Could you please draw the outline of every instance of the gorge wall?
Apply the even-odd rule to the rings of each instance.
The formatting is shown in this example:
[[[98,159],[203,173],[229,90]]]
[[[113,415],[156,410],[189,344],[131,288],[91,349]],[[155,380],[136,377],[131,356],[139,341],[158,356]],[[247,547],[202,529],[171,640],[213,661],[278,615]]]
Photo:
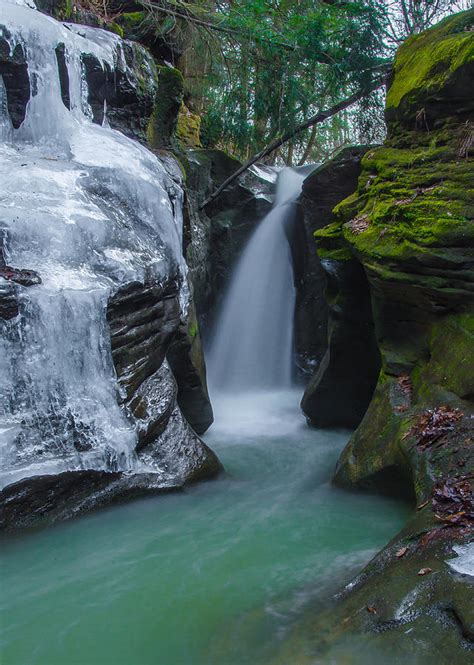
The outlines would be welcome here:
[[[473,532],[474,350],[474,99],[471,88],[474,77],[474,10],[454,15],[419,36],[411,37],[398,51],[387,96],[386,113],[388,136],[383,146],[366,150],[355,191],[335,207],[328,224],[314,233],[319,260],[333,281],[328,290],[331,313],[329,349],[303,399],[303,407],[314,422],[327,420],[327,388],[335,401],[350,386],[369,379],[373,387],[376,364],[358,365],[359,340],[371,345],[375,339],[381,358],[381,368],[368,409],[338,462],[334,480],[339,486],[413,495],[417,507],[405,528],[335,600],[330,610],[313,617],[290,638],[288,652],[303,664],[318,654],[326,654],[350,634],[354,645],[370,636],[384,654],[393,653],[412,662],[466,662],[474,639],[471,577],[454,572],[447,560],[459,571],[467,570]],[[344,420],[331,412],[331,425],[345,424]],[[360,336],[360,320],[374,328]]]

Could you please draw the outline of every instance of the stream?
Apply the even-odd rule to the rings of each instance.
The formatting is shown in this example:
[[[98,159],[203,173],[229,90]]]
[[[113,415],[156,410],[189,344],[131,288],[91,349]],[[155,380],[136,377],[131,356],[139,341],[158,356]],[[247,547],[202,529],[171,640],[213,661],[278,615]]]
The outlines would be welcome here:
[[[265,664],[270,662],[281,641],[308,606],[318,603],[349,580],[404,523],[409,506],[395,500],[342,491],[329,484],[337,458],[349,433],[308,429],[298,407],[300,392],[288,390],[214,398],[216,422],[205,438],[222,460],[227,472],[219,480],[192,487],[181,493],[144,499],[97,512],[58,526],[5,538],[2,543],[1,652],[3,665],[223,665]]]

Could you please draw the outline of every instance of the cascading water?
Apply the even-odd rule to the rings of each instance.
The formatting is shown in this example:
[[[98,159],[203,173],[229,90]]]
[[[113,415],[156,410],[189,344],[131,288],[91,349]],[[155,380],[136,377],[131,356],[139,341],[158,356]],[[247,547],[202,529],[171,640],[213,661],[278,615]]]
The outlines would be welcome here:
[[[295,293],[291,252],[287,235],[295,213],[295,203],[307,172],[285,168],[279,174],[274,206],[252,235],[236,268],[217,323],[210,350],[208,364],[210,385],[216,389],[237,391],[287,387],[291,385],[293,344],[293,317],[295,302]]]
[[[0,128],[1,236],[2,244],[0,294],[16,303],[19,315],[0,318],[0,459],[3,485],[27,476],[79,469],[129,470],[136,467],[136,430],[117,401],[117,384],[106,314],[108,300],[123,284],[153,282],[174,276],[181,281],[181,306],[187,308],[186,269],[182,255],[181,189],[168,175],[162,163],[145,148],[106,125],[92,124],[82,54],[90,54],[112,72],[122,56],[120,38],[101,30],[62,24],[32,8],[29,0],[0,0],[0,37],[3,49],[6,43],[12,60],[24,59],[31,92],[23,122],[15,129],[8,112],[6,83],[0,75]],[[64,49],[69,87],[67,108],[58,71],[57,48]],[[10,278],[8,271],[25,269],[34,276],[33,284],[25,286]]]

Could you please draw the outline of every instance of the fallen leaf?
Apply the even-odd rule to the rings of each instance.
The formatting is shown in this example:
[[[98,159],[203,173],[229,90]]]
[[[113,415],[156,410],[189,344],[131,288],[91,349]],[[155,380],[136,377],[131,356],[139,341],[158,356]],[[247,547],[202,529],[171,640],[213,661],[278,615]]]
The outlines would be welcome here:
[[[396,557],[399,558],[403,557],[406,553],[408,551],[408,547],[404,546],[406,547],[403,547],[396,552]]]
[[[367,611],[372,614],[377,614],[377,611],[375,607],[373,606],[367,606]]]
[[[351,220],[344,225],[349,228],[354,235],[358,235],[362,233],[368,229],[369,225],[369,218],[367,214],[364,214]]]
[[[419,576],[423,576],[428,574],[432,572],[432,569],[428,567],[424,568],[422,568],[418,571],[417,575]]]
[[[453,514],[443,517],[439,518],[444,521],[453,522],[459,521],[459,518],[465,515],[466,511],[463,510]],[[438,515],[435,516],[438,517]]]
[[[423,508],[428,505],[429,501],[430,500],[427,500],[421,504],[418,507],[417,505],[417,510],[421,510]]]
[[[404,436],[403,440],[409,436],[414,436],[416,440],[414,444],[424,449],[431,446],[440,439],[450,432],[454,431],[457,422],[462,419],[464,414],[457,408],[450,408],[446,406],[440,406],[435,408],[421,413],[418,417],[417,421]]]
[[[408,410],[408,406],[406,405],[400,405],[396,407],[395,408],[394,410],[399,413],[402,413],[407,411]]]

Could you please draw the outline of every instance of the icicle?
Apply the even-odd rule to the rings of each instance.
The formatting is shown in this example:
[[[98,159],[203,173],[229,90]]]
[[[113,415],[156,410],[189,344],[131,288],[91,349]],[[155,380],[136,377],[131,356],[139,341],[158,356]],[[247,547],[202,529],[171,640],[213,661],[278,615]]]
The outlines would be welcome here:
[[[106,99],[104,99],[103,110],[103,116],[102,127],[109,128],[110,128],[110,124],[107,117],[107,103]]]

